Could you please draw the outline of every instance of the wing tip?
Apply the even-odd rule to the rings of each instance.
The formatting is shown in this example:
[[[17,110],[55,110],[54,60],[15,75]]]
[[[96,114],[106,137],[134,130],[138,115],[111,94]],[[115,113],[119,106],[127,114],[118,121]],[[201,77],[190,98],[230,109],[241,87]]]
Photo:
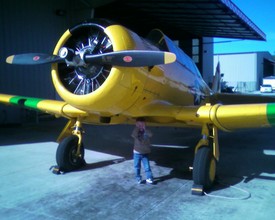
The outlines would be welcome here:
[[[10,56],[6,58],[6,63],[12,64],[14,59],[14,55]]]

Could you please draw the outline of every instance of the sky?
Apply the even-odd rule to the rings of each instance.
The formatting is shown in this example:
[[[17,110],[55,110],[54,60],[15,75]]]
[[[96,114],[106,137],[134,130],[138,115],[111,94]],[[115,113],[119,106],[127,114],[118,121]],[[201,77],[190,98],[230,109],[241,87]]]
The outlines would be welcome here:
[[[268,51],[271,55],[275,55],[275,0],[231,0],[247,17],[263,31],[266,35],[266,41],[246,40],[231,39],[217,38],[214,39],[214,54],[221,53],[236,53],[249,52]],[[221,43],[216,42],[223,41],[228,41],[228,40],[233,42]]]

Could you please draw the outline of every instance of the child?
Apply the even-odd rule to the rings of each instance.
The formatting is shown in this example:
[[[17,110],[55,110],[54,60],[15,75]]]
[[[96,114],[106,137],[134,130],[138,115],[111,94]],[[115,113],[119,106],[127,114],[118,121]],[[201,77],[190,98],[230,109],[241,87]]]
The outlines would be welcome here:
[[[131,136],[134,138],[134,148],[133,152],[134,164],[136,179],[139,184],[143,183],[142,182],[142,178],[140,173],[141,167],[141,160],[146,174],[146,182],[151,184],[155,183],[154,182],[148,156],[151,151],[150,146],[150,137],[152,137],[152,134],[150,130],[146,129],[145,121],[144,118],[137,118],[136,122],[136,126],[133,131]]]

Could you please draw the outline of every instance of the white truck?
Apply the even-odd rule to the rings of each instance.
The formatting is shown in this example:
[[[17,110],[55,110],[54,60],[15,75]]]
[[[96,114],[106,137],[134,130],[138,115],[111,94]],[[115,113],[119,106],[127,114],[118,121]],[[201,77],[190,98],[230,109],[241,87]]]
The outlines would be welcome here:
[[[271,85],[272,86],[272,90],[275,90],[275,76],[271,76],[263,78],[263,85]]]

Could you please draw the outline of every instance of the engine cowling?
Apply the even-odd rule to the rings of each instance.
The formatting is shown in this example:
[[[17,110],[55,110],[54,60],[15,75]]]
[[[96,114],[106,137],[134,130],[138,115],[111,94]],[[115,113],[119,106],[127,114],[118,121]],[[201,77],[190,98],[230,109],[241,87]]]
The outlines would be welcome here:
[[[132,77],[136,70],[131,71],[131,74],[124,74],[125,67],[113,67],[109,65],[88,64],[84,66],[70,66],[65,63],[56,63],[52,65],[52,77],[53,83],[57,92],[61,98],[71,105],[80,109],[93,112],[99,112],[108,115],[116,114],[131,105],[136,98],[138,93],[142,88],[142,82],[133,82]],[[54,54],[57,55],[62,47],[68,48],[81,57],[86,53],[93,54],[99,54],[122,50],[130,50],[139,48],[137,42],[139,37],[132,32],[122,26],[103,20],[98,21],[86,21],[66,31],[61,37],[54,50]],[[132,82],[126,85],[125,82]],[[129,102],[126,100],[132,100]]]

